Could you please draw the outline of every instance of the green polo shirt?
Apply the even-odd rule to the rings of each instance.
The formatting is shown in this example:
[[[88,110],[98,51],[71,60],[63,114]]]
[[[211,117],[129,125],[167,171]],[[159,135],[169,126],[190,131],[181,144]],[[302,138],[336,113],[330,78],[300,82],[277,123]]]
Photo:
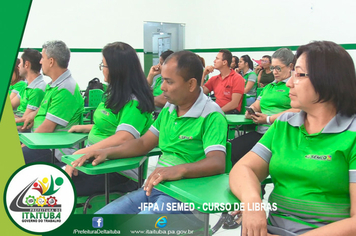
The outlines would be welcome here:
[[[250,69],[249,69],[243,77],[245,80],[245,88],[247,84],[247,82],[252,81],[250,82],[254,82],[254,84],[250,91],[246,94],[250,96],[250,97],[252,96],[256,96],[257,84],[257,76],[255,72]]]
[[[15,84],[13,85],[10,85],[8,94],[10,95],[13,91],[15,94],[19,94],[23,92],[27,86],[27,83],[24,81],[20,81]]]
[[[45,119],[51,120],[52,122],[57,123],[55,131],[65,131],[69,130],[71,126],[78,124],[83,111],[84,103],[83,99],[80,93],[80,89],[76,82],[71,75],[70,71],[68,70],[58,78],[53,83],[49,83],[46,88],[44,97],[42,101],[39,109],[34,121],[33,132],[42,124]]]
[[[161,76],[159,77],[155,80],[155,82],[152,86],[153,92],[153,96],[155,97],[160,95],[164,92],[161,89],[161,85],[163,81],[162,82],[162,78]]]
[[[300,234],[321,226],[350,217],[350,200],[349,183],[356,183],[356,115],[349,117],[342,116],[338,114],[329,122],[321,132],[312,134],[306,132],[304,125],[305,112],[295,113],[284,113],[279,117],[252,150],[269,164],[269,172],[274,184],[274,188],[269,199],[270,204],[277,203],[278,210],[269,212],[268,225],[283,228],[289,231]]]
[[[205,158],[207,153],[211,151],[221,151],[226,152],[227,126],[227,122],[223,112],[219,106],[205,95],[201,92],[198,98],[194,104],[186,114],[180,117],[177,116],[176,106],[172,104],[167,103],[152,126],[150,127],[150,131],[159,137],[159,146],[163,153],[158,162],[158,166],[172,166],[181,164],[197,162]]]
[[[149,112],[142,113],[138,107],[139,103],[134,96],[133,99],[125,104],[125,106],[115,115],[110,108],[105,107],[105,102],[101,102],[98,106],[94,114],[94,125],[89,134],[88,139],[88,144],[91,145],[96,143],[113,135],[119,131],[126,131],[132,134],[136,138],[138,138],[146,132],[153,122],[152,113],[147,113]]]
[[[30,109],[36,111],[39,107],[41,103],[44,96],[46,87],[46,83],[43,79],[43,75],[39,75],[31,84],[29,84],[21,94],[17,94],[17,96],[20,100],[20,104],[18,108],[17,109],[17,114],[21,115],[22,114],[27,110],[25,109]]]
[[[291,108],[290,104],[289,89],[286,85],[289,78],[282,81],[278,82],[276,80],[269,84],[264,87],[257,99],[260,101],[261,112],[269,116],[282,112]],[[257,130],[258,133],[264,134],[271,125],[265,124],[259,124]]]

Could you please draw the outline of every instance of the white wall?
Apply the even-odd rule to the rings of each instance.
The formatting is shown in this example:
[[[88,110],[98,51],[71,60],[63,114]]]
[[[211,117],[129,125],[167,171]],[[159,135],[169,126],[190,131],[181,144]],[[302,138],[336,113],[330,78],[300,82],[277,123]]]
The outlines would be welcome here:
[[[314,40],[330,40],[340,44],[351,43],[356,43],[355,18],[356,1],[348,0],[333,1],[327,0],[253,0],[247,1],[225,0],[216,1],[208,0],[154,0],[137,0],[133,1],[111,0],[77,0],[73,1],[65,0],[58,1],[52,0],[35,0],[32,4],[21,47],[40,48],[46,40],[61,39],[71,48],[103,48],[108,42],[119,41],[127,42],[136,49],[143,49],[143,21],[149,21],[179,23],[185,23],[185,48],[192,49],[227,48],[256,47],[301,45]],[[95,77],[103,78],[97,66],[101,61],[101,53],[73,53],[69,68],[82,89],[85,88],[89,80]],[[247,53],[253,58],[258,59],[265,54],[270,55],[274,52],[233,52],[237,57]],[[206,59],[206,64],[211,64],[215,57],[216,53],[198,53]],[[356,49],[348,52],[356,59]],[[139,57],[143,63],[143,53],[139,53]]]

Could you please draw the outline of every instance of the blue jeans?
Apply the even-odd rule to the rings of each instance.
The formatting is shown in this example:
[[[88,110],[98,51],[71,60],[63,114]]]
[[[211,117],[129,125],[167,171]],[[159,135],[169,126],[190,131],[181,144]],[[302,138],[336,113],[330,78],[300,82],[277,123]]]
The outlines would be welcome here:
[[[173,227],[180,227],[195,228],[195,229],[203,227],[203,222],[194,216],[191,211],[174,211],[167,209],[167,203],[172,205],[172,203],[181,203],[177,199],[173,198],[158,190],[153,189],[150,196],[146,196],[146,192],[141,188],[117,199],[104,207],[94,214],[162,214],[180,214],[179,221],[175,222],[176,223],[171,222]],[[142,206],[141,203],[152,203],[157,205],[159,209],[141,209]]]
[[[246,105],[249,106],[254,103],[256,99],[254,98],[256,97],[248,97],[250,98],[246,98]]]

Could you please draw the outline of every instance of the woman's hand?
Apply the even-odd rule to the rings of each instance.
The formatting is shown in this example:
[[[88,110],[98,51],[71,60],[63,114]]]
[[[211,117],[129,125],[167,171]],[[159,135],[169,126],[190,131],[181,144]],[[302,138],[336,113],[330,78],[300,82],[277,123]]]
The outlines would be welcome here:
[[[253,119],[254,123],[259,124],[267,124],[267,115],[259,112],[255,112],[255,115],[251,115],[252,119]]]
[[[73,167],[81,166],[88,160],[93,159],[92,164],[94,166],[99,164],[105,161],[108,155],[106,149],[101,149],[93,151],[87,153],[78,159],[74,161],[71,163]]]
[[[252,118],[251,114],[247,111],[245,113],[245,118],[248,119],[252,119]]]
[[[73,175],[76,176],[78,175],[78,170],[74,168],[69,165],[66,165],[65,172],[72,178]]]
[[[86,125],[73,125],[68,131],[68,132],[75,133],[87,133],[91,131],[89,130],[88,132],[88,129]]]
[[[259,211],[246,210],[242,212],[242,236],[252,236],[250,235],[257,236],[268,236],[267,229],[267,225],[266,214],[264,210],[263,209]],[[246,203],[251,205],[250,206],[252,208],[251,204],[255,204],[253,203]],[[249,205],[247,205],[247,209],[249,208]],[[256,203],[259,204],[261,203]]]

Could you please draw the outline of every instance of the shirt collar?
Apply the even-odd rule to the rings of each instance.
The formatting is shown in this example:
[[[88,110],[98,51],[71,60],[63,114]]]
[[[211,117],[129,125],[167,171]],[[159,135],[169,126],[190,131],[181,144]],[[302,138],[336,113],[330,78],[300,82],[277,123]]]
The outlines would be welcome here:
[[[288,81],[291,77],[290,77],[286,79],[281,81],[280,82],[287,83]],[[279,83],[277,82],[279,81],[275,80],[271,83],[275,84]]]
[[[344,116],[338,113],[329,122],[324,128],[321,133],[340,133],[348,129],[356,117],[356,115],[354,115],[350,117]],[[306,112],[305,112],[301,110],[300,112],[288,119],[288,123],[293,126],[295,127],[299,127],[303,125],[305,120]]]
[[[243,76],[250,73],[251,72],[253,71],[250,69],[244,74],[242,70],[242,72]]]
[[[197,99],[193,105],[188,111],[187,113],[182,116],[182,117],[186,117],[199,118],[202,113],[209,98],[203,93],[203,89],[201,87],[200,89],[200,93]],[[170,104],[169,107],[169,111],[170,113],[177,109],[177,106],[173,104]]]
[[[71,76],[71,74],[70,70],[67,69],[64,73],[57,78],[54,82],[50,82],[49,84],[51,88],[58,86],[58,85],[67,79]]]
[[[37,87],[43,80],[43,75],[41,74],[33,80],[32,83],[30,83],[27,87],[27,88],[31,88],[32,89]]]

